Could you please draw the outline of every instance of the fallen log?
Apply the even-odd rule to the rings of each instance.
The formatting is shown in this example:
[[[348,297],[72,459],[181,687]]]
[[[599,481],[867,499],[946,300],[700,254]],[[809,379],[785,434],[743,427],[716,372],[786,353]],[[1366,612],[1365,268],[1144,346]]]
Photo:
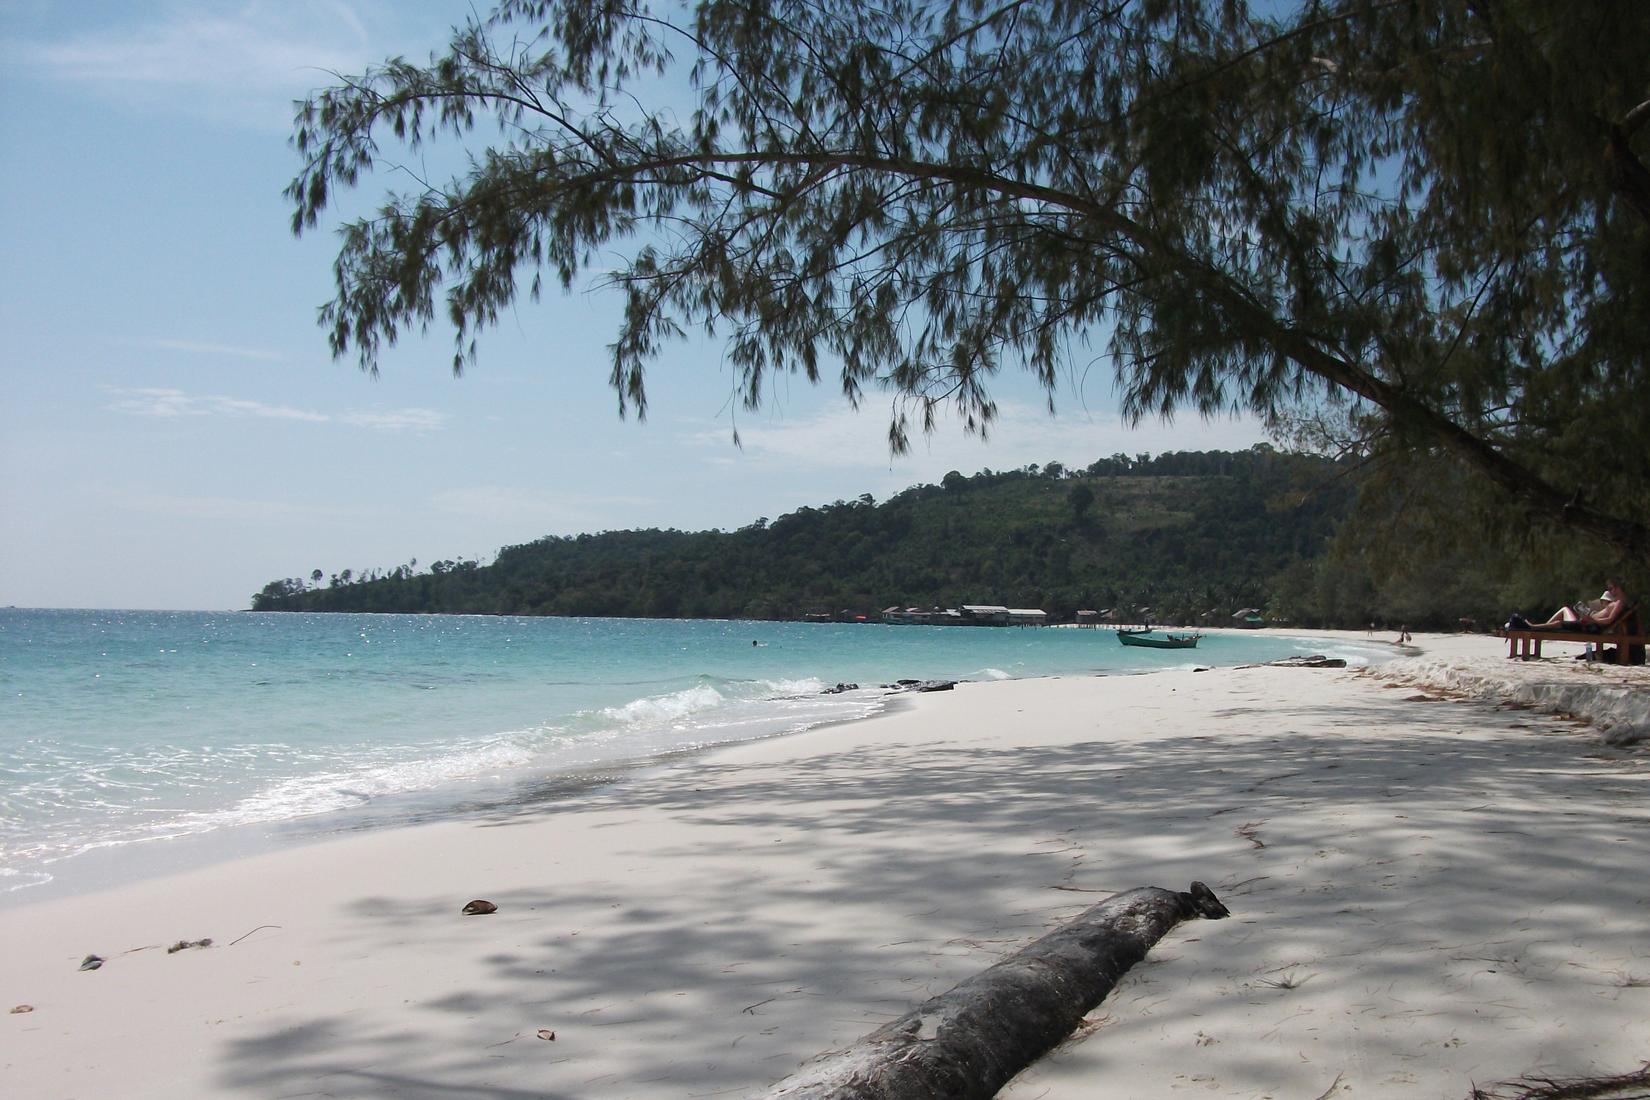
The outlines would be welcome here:
[[[826,1054],[763,1094],[761,1100],[988,1100],[1017,1073],[1061,1041],[1159,939],[1184,919],[1226,917],[1229,911],[1205,884],[1194,882],[1186,893],[1145,886],[1117,894],[1029,945],[842,1050]]]

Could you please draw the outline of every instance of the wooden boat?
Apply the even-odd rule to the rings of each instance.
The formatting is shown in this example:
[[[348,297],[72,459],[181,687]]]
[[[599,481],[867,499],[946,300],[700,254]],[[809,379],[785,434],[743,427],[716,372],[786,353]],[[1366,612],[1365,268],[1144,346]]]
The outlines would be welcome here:
[[[1122,645],[1128,646],[1167,649],[1184,649],[1195,648],[1200,638],[1199,634],[1168,634],[1163,637],[1149,636],[1149,632],[1128,632],[1118,631],[1118,639]]]

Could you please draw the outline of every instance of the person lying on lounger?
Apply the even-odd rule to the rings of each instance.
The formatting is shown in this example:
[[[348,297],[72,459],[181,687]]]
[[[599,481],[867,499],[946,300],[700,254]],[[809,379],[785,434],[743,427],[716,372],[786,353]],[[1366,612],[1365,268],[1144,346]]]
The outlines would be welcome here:
[[[1606,589],[1598,601],[1561,607],[1544,623],[1532,623],[1522,615],[1515,613],[1506,625],[1508,630],[1564,630],[1597,633],[1614,623],[1627,607],[1625,592],[1619,580],[1612,579],[1607,582]]]

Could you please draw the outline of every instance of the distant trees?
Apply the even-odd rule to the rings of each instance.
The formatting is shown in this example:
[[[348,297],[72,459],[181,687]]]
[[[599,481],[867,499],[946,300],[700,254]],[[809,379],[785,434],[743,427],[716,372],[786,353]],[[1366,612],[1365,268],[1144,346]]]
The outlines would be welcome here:
[[[1061,618],[1095,602],[1095,592],[1115,593],[1102,606],[1148,597],[1187,621],[1208,610],[1196,590],[1216,587],[1236,606],[1266,604],[1269,579],[1300,559],[1317,557],[1352,500],[1352,489],[1328,461],[1257,450],[1209,458],[1176,454],[1130,459],[1125,472],[1097,478],[1044,467],[971,475],[951,471],[940,485],[913,485],[879,506],[868,496],[797,511],[732,532],[628,531],[545,539],[501,549],[492,565],[437,560],[423,574],[404,567],[323,589],[270,585],[254,599],[255,609],[380,610],[540,614],[789,618],[848,610],[873,615],[885,606],[995,602],[1042,607]],[[1220,474],[1183,473],[1195,469],[1225,470]]]
[[[269,582],[253,597],[253,610],[272,609],[297,596],[301,595],[307,590],[302,579],[288,578]]]
[[[556,615],[789,618],[849,611],[875,616],[883,607],[987,602],[1041,607],[1062,619],[1081,609],[1153,607],[1154,622],[1216,623],[1243,607],[1260,607],[1268,617],[1311,626],[1365,627],[1371,620],[1421,629],[1501,622],[1510,610],[1548,607],[1579,598],[1613,568],[1606,553],[1570,539],[1537,544],[1479,538],[1447,518],[1472,505],[1465,472],[1446,460],[1410,463],[1394,485],[1393,467],[1286,454],[1261,444],[1246,451],[1118,455],[1072,470],[948,472],[942,485],[911,485],[880,505],[865,496],[755,521],[735,532],[639,530],[552,537],[501,549],[490,566],[473,559],[437,559],[420,572],[413,561],[390,570],[355,570],[326,588],[296,578],[270,582],[252,598],[254,609]]]

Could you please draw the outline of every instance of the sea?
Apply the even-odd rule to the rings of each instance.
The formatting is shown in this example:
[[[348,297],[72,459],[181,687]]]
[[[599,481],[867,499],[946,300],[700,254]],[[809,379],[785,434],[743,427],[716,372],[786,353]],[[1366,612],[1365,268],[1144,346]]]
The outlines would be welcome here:
[[[1392,656],[1390,645],[1239,632],[1208,634],[1194,651],[1126,648],[1106,629],[938,627],[743,621],[12,609],[0,609],[0,906],[79,892],[355,830],[396,826],[573,799],[682,754],[872,716],[907,698],[884,687],[905,680],[998,680],[1024,677],[1133,674],[1169,668],[1227,666],[1320,652],[1363,665]]]

